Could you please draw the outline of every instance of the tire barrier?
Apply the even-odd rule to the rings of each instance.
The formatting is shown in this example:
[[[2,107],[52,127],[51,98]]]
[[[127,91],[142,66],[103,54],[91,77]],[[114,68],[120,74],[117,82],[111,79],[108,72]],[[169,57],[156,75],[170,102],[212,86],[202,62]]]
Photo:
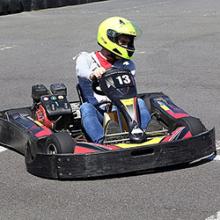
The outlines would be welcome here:
[[[42,9],[50,8],[61,7],[71,5],[83,4],[88,3],[102,1],[106,1],[104,0],[0,0],[0,15],[4,15],[22,12],[25,11],[37,10]]]
[[[5,15],[13,13],[18,13],[24,11],[24,9],[22,0],[1,0],[0,3],[0,15]]]

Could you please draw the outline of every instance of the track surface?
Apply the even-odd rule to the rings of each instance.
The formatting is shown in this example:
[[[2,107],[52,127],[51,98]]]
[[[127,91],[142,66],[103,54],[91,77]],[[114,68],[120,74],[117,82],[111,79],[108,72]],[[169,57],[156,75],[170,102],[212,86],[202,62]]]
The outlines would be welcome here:
[[[216,126],[216,139],[220,141],[220,4],[219,0],[187,0],[183,1],[173,0],[109,0],[111,1],[90,4],[17,14],[0,18],[0,91],[1,109],[30,105],[31,85],[43,82],[47,85],[54,82],[64,82],[68,87],[69,99],[76,99],[74,65],[72,58],[81,51],[92,51],[99,48],[96,44],[96,34],[98,23],[104,18],[115,15],[119,15],[131,18],[141,26],[143,33],[136,43],[137,82],[139,86],[139,91],[162,91],[171,97],[175,102],[189,113],[200,118],[208,128]],[[191,220],[213,220],[220,219],[220,161],[216,160],[190,168],[128,177],[83,181],[55,181],[34,177],[25,171],[24,158],[13,152],[5,151],[0,153],[0,219],[77,219],[81,220],[94,219],[112,219]]]

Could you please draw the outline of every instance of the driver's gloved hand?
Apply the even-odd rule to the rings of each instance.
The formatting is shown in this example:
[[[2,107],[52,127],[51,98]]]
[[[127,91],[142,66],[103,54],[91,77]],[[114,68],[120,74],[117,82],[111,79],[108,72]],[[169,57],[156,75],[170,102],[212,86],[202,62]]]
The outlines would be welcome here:
[[[102,75],[106,70],[106,69],[102,67],[98,67],[91,73],[90,78],[92,80],[94,80],[96,77],[98,79],[102,77]]]

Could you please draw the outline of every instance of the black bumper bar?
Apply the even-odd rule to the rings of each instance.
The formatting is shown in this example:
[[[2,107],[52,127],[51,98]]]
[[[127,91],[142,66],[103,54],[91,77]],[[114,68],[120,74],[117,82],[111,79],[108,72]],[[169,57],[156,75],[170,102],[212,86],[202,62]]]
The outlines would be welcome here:
[[[35,158],[32,162],[26,162],[27,169],[31,174],[42,177],[56,179],[81,179],[93,177],[98,177],[116,175],[136,172],[177,165],[189,163],[216,153],[215,138],[215,131],[214,129],[188,139],[183,140],[144,147],[140,147],[115,151],[90,154],[86,155],[77,155],[71,154],[53,155],[37,154]]]

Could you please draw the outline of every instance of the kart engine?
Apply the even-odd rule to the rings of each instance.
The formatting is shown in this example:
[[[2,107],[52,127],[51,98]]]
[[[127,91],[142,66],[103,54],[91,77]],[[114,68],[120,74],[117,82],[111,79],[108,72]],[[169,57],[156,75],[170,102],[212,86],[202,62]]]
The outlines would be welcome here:
[[[70,125],[72,118],[72,112],[70,104],[67,99],[67,90],[65,85],[61,83],[50,84],[50,90],[47,89],[43,84],[39,84],[32,86],[33,109],[34,111],[35,119],[44,125],[51,129],[61,130],[64,129],[68,129],[66,128]]]

